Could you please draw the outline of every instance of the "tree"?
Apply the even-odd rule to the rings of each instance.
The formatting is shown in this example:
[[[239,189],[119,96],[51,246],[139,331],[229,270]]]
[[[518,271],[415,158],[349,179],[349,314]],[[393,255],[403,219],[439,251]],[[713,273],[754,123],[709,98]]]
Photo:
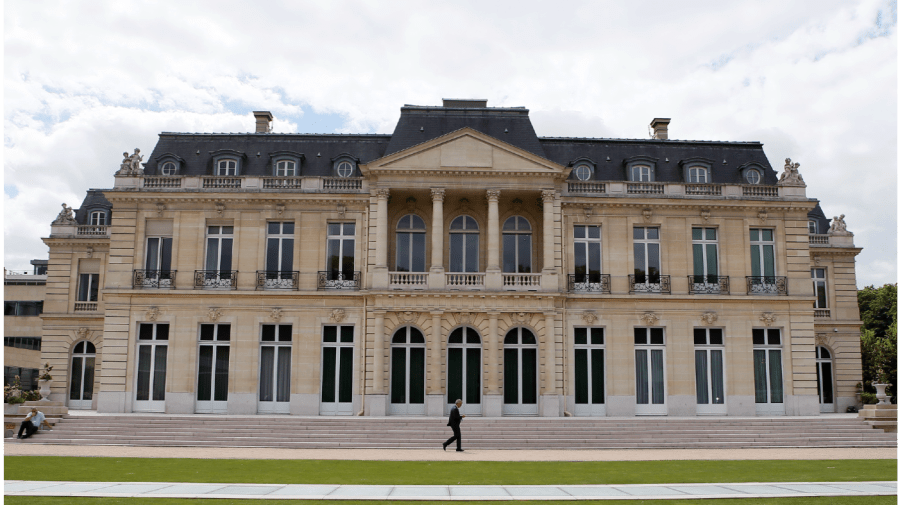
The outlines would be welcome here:
[[[887,391],[890,396],[895,396],[896,380],[896,337],[898,333],[896,326],[898,319],[898,284],[886,284],[878,288],[868,286],[858,292],[858,301],[862,322],[861,348],[864,388],[866,392],[874,392],[872,382],[886,382],[893,385]]]

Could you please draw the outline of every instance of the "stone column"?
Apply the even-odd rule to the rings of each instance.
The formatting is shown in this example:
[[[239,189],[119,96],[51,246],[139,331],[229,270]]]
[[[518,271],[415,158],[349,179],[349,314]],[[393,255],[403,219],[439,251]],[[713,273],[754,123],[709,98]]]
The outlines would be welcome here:
[[[442,380],[443,376],[441,368],[441,351],[443,347],[442,320],[443,311],[436,311],[431,312],[432,318],[432,327],[428,352],[428,369],[429,371],[427,383],[426,411],[428,416],[442,417],[443,413],[443,409],[446,402],[444,398],[444,388]]]
[[[545,363],[544,367],[545,377],[545,386],[542,393],[539,404],[540,408],[540,415],[546,417],[557,417],[561,415],[561,399],[557,393],[556,382],[556,355],[555,312],[548,312],[544,314],[545,320],[545,335],[543,348]]]
[[[389,284],[389,278],[387,260],[388,262],[388,205],[389,189],[385,188],[378,188],[375,192],[377,200],[376,233],[375,238],[375,265],[370,279],[371,287],[375,289],[387,289]]]
[[[558,289],[558,276],[555,267],[555,241],[554,203],[557,193],[553,190],[542,190],[543,212],[543,266],[541,278],[541,288],[545,291],[554,291]]]
[[[373,359],[372,368],[372,393],[366,396],[366,415],[373,416],[382,416],[386,415],[386,396],[383,385],[384,381],[384,325],[385,311],[374,311],[374,333],[372,345],[372,355]],[[363,352],[362,359],[366,359]]]
[[[489,332],[487,336],[488,342],[486,369],[488,373],[487,390],[483,400],[482,415],[489,417],[501,417],[502,397],[499,393],[499,346],[498,323],[499,312],[491,312],[489,315]]]
[[[501,275],[500,252],[500,243],[501,233],[499,221],[499,214],[498,203],[500,194],[500,190],[487,190],[486,194],[488,202],[487,245],[488,252],[487,257],[487,266],[485,280],[485,289],[496,290],[501,289],[502,284]]]
[[[443,226],[444,222],[443,211],[443,203],[445,196],[445,189],[441,188],[435,188],[431,190],[433,206],[433,212],[431,232],[432,234],[432,257],[429,277],[428,282],[430,289],[441,289],[445,287],[444,264],[443,260],[444,242],[444,235]]]

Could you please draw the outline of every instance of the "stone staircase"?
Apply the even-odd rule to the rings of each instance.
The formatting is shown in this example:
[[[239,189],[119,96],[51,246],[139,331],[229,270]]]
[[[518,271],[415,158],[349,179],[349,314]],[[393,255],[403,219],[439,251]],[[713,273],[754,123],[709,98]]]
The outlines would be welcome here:
[[[763,418],[469,418],[462,424],[464,447],[475,449],[549,449],[770,448],[799,447],[896,447],[896,436],[873,428],[856,417]],[[387,448],[433,449],[452,434],[444,419],[410,418],[173,415],[142,415],[73,415],[64,417],[53,430],[20,443],[150,446],[318,448],[380,449]]]

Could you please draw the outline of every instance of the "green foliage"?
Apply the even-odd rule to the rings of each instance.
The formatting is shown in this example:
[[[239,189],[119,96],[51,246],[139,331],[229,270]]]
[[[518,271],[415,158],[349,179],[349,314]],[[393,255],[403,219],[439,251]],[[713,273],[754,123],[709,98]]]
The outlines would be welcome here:
[[[893,385],[886,392],[891,396],[895,397],[896,385],[896,338],[898,331],[898,284],[886,284],[878,288],[868,286],[858,292],[858,301],[862,322],[861,348],[864,385],[864,392],[875,393],[872,382],[885,382]]]

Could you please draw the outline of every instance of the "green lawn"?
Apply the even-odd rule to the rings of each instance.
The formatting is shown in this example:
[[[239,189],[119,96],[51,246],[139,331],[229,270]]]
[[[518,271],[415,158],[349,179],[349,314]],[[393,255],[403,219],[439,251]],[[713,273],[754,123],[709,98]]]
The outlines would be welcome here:
[[[222,505],[226,504],[249,505],[276,505],[290,503],[301,505],[394,505],[398,502],[376,501],[331,501],[265,500],[189,499],[90,498],[48,497],[7,497],[4,502],[11,505],[183,505]],[[799,498],[772,498],[754,499],[750,498],[709,500],[691,500],[601,501],[622,505],[711,505],[794,505],[892,505],[896,502],[894,496],[872,497]],[[522,503],[529,505],[549,504],[560,505],[573,502],[559,501],[527,501]],[[419,502],[401,501],[402,505],[432,505],[439,502],[435,501]],[[494,504],[498,502],[459,502],[467,505],[479,505]]]
[[[8,480],[55,480],[78,481],[146,482],[321,484],[447,485],[633,484],[662,483],[772,482],[819,481],[895,481],[898,466],[897,460],[813,460],[723,461],[559,462],[487,462],[481,461],[453,462],[363,461],[328,460],[230,460],[146,458],[71,457],[6,456],[4,478]]]

